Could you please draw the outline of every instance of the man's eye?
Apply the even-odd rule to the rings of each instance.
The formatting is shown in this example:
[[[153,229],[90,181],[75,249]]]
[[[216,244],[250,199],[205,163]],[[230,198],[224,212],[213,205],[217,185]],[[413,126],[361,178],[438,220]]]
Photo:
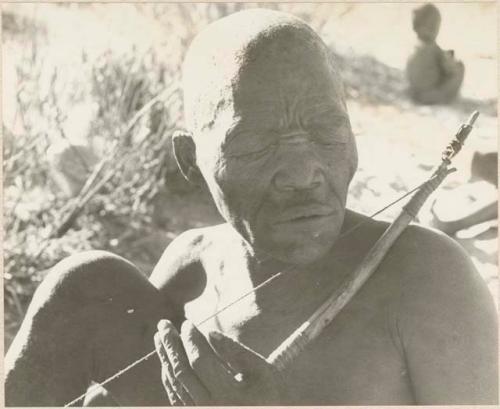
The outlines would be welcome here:
[[[340,138],[337,136],[330,133],[324,132],[320,132],[322,133],[314,133],[313,136],[312,140],[316,143],[320,145],[327,146],[334,146],[346,143],[344,137]]]
[[[333,146],[339,143],[334,141],[334,140],[326,138],[317,138],[313,141],[316,143],[325,146]]]
[[[229,153],[229,157],[247,159],[257,159],[267,154],[272,152],[277,145],[274,143],[261,147],[255,147],[239,150],[241,151]]]
[[[323,145],[330,146],[347,143],[350,136],[350,127],[343,125],[333,127],[319,127],[312,130],[311,133],[312,139],[317,143]]]
[[[313,139],[316,143],[328,146],[347,143],[351,135],[351,129],[349,121],[343,117],[334,117],[329,117],[323,120],[314,121],[308,124],[309,131]]]

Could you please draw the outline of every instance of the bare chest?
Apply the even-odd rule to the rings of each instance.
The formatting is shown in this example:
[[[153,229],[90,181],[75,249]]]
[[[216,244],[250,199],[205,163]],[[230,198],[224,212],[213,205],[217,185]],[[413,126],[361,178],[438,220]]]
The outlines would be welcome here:
[[[311,405],[414,404],[409,378],[402,350],[395,329],[395,306],[389,294],[393,293],[384,280],[373,279],[336,318],[319,338],[312,343],[290,366],[283,374],[291,401],[283,403],[294,405]],[[266,357],[309,316],[309,311],[301,313],[292,307],[288,314],[285,308],[278,311],[268,311],[258,308],[253,297],[247,297],[221,312],[200,327],[204,333],[215,330],[226,333]],[[201,297],[186,305],[186,316],[195,322],[200,322],[206,317],[225,307],[230,297],[224,297],[214,288],[208,285]]]

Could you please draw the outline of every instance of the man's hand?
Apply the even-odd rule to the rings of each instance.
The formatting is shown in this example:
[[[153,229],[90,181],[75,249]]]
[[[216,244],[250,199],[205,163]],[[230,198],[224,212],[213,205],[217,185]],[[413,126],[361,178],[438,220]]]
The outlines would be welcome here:
[[[162,381],[172,405],[269,405],[283,403],[280,399],[282,388],[279,376],[274,368],[266,362],[264,358],[236,341],[218,332],[210,332],[208,341],[189,321],[185,321],[179,334],[172,324],[166,320],[161,320],[158,325],[158,331],[155,335],[155,344],[162,366]]]

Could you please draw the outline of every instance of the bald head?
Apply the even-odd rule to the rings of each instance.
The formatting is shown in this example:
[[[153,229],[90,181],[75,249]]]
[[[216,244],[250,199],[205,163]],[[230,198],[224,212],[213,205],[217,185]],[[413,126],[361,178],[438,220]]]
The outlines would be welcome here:
[[[230,15],[211,24],[198,35],[191,44],[184,62],[183,73],[183,83],[186,121],[189,128],[195,133],[211,125],[220,110],[243,93],[239,91],[255,88],[267,81],[283,80],[284,86],[295,85],[299,94],[301,91],[297,79],[297,74],[321,81],[328,77],[328,86],[333,91],[340,109],[345,109],[342,85],[339,74],[332,63],[328,48],[316,33],[304,21],[285,13],[262,9],[251,9]],[[302,82],[303,87],[308,86],[307,82]]]

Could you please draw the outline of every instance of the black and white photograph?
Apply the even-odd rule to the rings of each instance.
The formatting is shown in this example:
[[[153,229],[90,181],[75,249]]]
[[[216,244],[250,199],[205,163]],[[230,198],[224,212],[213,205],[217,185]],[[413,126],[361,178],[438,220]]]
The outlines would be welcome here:
[[[496,2],[351,2],[238,3],[84,2],[4,2],[1,7],[2,70],[4,393],[6,407],[125,406],[322,406],[499,405],[498,347],[498,27]]]

